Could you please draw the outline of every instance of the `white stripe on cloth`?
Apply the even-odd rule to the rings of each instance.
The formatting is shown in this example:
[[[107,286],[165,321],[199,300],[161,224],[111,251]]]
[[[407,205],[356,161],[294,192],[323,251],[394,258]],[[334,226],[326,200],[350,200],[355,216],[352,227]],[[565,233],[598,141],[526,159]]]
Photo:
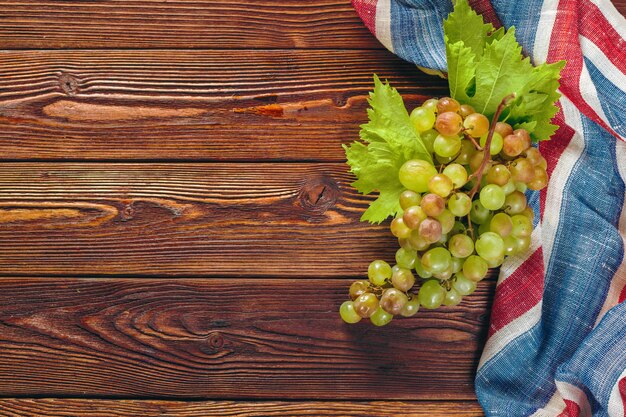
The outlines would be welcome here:
[[[546,62],[548,54],[550,42],[557,13],[557,7],[560,0],[544,0],[541,10],[537,28],[541,28],[541,30],[537,30],[535,41],[532,53],[533,55],[533,60],[536,65]]]
[[[625,406],[621,396],[619,384],[622,379],[626,378],[626,369],[618,378],[616,382],[611,391],[607,410],[609,417],[624,417],[626,414]]]
[[[391,0],[379,0],[376,6],[375,25],[375,32],[378,39],[386,48],[392,52],[394,51],[391,33]]]
[[[584,57],[588,59],[599,69],[603,76],[613,84],[617,88],[626,93],[626,74],[622,73],[606,56],[598,47],[594,42],[580,34],[579,38]]]
[[[590,0],[590,2],[596,5],[601,11],[607,20],[615,30],[622,38],[622,39],[626,39],[626,19],[614,6],[611,1],[607,0]]]
[[[562,381],[555,381],[557,390],[548,403],[543,407],[539,409],[529,417],[555,417],[559,415],[565,410],[566,406],[565,400],[572,401],[578,405],[580,412],[577,417],[592,417],[592,413],[590,404],[586,395],[582,390],[575,386]]]

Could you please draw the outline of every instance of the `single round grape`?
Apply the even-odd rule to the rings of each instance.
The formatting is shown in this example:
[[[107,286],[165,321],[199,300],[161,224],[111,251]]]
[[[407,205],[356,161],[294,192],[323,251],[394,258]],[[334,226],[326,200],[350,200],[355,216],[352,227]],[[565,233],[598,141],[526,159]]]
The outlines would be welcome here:
[[[531,220],[527,217],[523,215],[515,215],[511,217],[511,219],[513,224],[512,235],[516,237],[530,237],[532,233],[533,228]]]
[[[401,248],[396,251],[395,258],[398,265],[403,268],[411,269],[414,267],[416,259],[417,259],[417,255],[416,251],[412,251],[404,249],[405,248]]]
[[[516,237],[517,254],[518,253],[522,253],[526,251],[530,248],[531,241],[531,237]]]
[[[428,280],[422,284],[419,290],[418,296],[421,306],[422,306],[428,309],[435,309],[440,307],[445,298],[446,290],[442,287],[437,280]]]
[[[462,117],[458,114],[450,111],[446,111],[438,114],[435,124],[435,128],[441,135],[446,136],[453,136],[457,135],[461,132],[463,125],[463,121]]]
[[[511,176],[510,172],[506,166],[501,164],[495,164],[490,167],[487,171],[486,178],[487,183],[502,186],[506,185],[509,181]]]
[[[431,98],[431,99],[426,100],[422,105],[421,107],[429,110],[435,113],[437,113],[437,105],[439,100],[435,98]]]
[[[389,313],[388,313],[380,307],[370,316],[370,319],[371,323],[377,326],[383,326],[387,324],[392,321],[393,315]]]
[[[458,217],[462,217],[467,215],[471,211],[472,202],[470,198],[467,194],[461,193],[454,193],[448,200],[447,206],[450,211],[454,216]]]
[[[433,145],[436,138],[440,134],[434,129],[430,129],[420,134],[421,139],[429,153],[433,153],[434,152]]]
[[[474,145],[468,140],[461,140],[461,148],[458,154],[454,160],[457,163],[463,165],[468,165],[471,158],[477,151]]]
[[[503,145],[503,138],[499,133],[494,132],[490,146],[490,155],[496,155],[502,151]],[[486,145],[486,141],[488,136],[488,132],[480,137],[480,145],[484,148]]]
[[[413,110],[410,115],[410,119],[413,125],[418,132],[423,132],[433,128],[436,119],[436,115],[432,110],[422,107],[418,107]]]
[[[448,248],[450,252],[454,257],[459,258],[465,258],[469,256],[473,253],[474,249],[474,241],[468,236],[464,234],[456,234],[450,238],[448,244]]]
[[[400,315],[404,317],[411,317],[415,315],[419,310],[419,306],[420,306],[419,300],[417,296],[413,296],[404,306],[400,312]]]
[[[506,196],[504,192],[500,186],[493,184],[489,184],[484,187],[480,192],[480,201],[483,206],[487,209],[492,210],[497,210],[501,208],[504,204]]]
[[[455,113],[460,111],[460,103],[456,100],[452,98],[448,97],[444,97],[438,100],[437,107],[437,113],[451,112],[455,112]]]
[[[405,211],[408,207],[419,205],[421,201],[421,195],[413,191],[409,190],[404,190],[400,195],[399,200],[401,208]]]
[[[523,146],[523,151],[524,151],[531,147],[532,142],[529,133],[524,129],[517,129],[512,133],[521,139],[519,140],[522,142]]]
[[[445,167],[443,171],[443,175],[447,176],[452,182],[455,188],[459,188],[463,186],[467,182],[468,174],[466,169],[460,164],[456,163],[452,163]]]
[[[454,185],[451,179],[444,174],[437,174],[431,178],[428,185],[430,192],[438,195],[444,198],[448,196],[453,189]]]
[[[433,277],[434,277],[440,280],[447,280],[451,278],[453,274],[452,263],[446,270],[439,273],[433,273]]]
[[[531,222],[534,220],[535,214],[532,208],[531,208],[527,206],[520,214],[526,216]]]
[[[534,179],[534,166],[525,158],[518,158],[511,164],[509,169],[511,173],[512,178],[516,181],[526,183],[526,184],[530,182]]]
[[[455,221],[455,216],[448,210],[444,210],[440,215],[435,218],[440,222],[442,229],[442,234],[446,234],[450,232],[452,229],[454,225]]]
[[[496,132],[502,136],[500,137],[505,137],[511,134],[513,134],[513,129],[508,123],[502,122],[497,122],[495,128],[495,132]]]
[[[451,256],[450,252],[446,249],[442,247],[437,247],[432,249],[431,249],[424,253],[421,260],[422,265],[430,271],[434,273],[439,273],[443,272],[448,269],[451,263]]]
[[[359,280],[352,283],[349,289],[349,293],[351,300],[355,300],[356,299],[361,295],[369,291],[369,285],[368,281],[363,280]]]
[[[379,304],[382,309],[389,313],[393,315],[398,315],[408,300],[407,296],[401,291],[395,288],[387,288],[383,293],[380,300]]]
[[[355,310],[354,305],[352,301],[346,301],[342,303],[339,310],[342,320],[347,323],[352,324],[359,322],[363,317],[359,316]]]
[[[393,271],[391,280],[394,287],[401,291],[406,292],[412,288],[415,283],[415,278],[413,274],[410,269],[400,267]]]
[[[503,190],[507,196],[513,192],[517,190],[516,189],[515,181],[511,180],[509,180],[506,184],[502,186]]]
[[[419,230],[414,230],[411,234],[408,239],[408,241],[410,245],[414,250],[421,251],[426,250],[429,246],[431,244],[420,236],[419,235]]]
[[[413,251],[414,250],[418,250],[412,246],[410,241],[409,238],[399,238],[398,241],[399,246],[404,249]]]
[[[496,233],[492,232],[488,232],[481,235],[477,240],[475,244],[475,250],[479,256],[486,260],[490,260],[497,259],[504,256],[504,243],[502,237]]]
[[[481,280],[486,276],[488,269],[488,264],[484,259],[479,256],[471,255],[465,261],[463,265],[463,275],[472,281],[477,282]]]
[[[474,200],[472,203],[472,207],[470,213],[470,218],[472,222],[480,225],[484,223],[489,220],[491,215],[490,210],[484,207],[480,200]]]
[[[409,160],[403,164],[399,171],[399,180],[405,188],[420,193],[426,192],[428,189],[428,182],[433,176],[437,174],[437,171],[431,163],[421,160]]]
[[[450,136],[438,135],[433,144],[433,148],[434,152],[438,155],[446,158],[450,158],[456,156],[459,152],[461,148],[461,139],[457,136],[452,135]]]
[[[527,200],[525,194],[519,191],[514,191],[506,197],[504,206],[504,210],[506,214],[513,215],[522,213],[527,206]]]
[[[462,297],[460,293],[453,288],[451,288],[451,289],[447,291],[444,299],[443,304],[446,306],[454,306],[458,305],[462,301]]]
[[[445,203],[444,199],[440,196],[434,193],[424,194],[420,206],[429,217],[435,217],[441,214],[445,208]]]
[[[490,213],[489,217],[482,224],[478,225],[478,234],[479,236],[485,233],[490,232],[490,224],[491,220],[493,217],[494,216]]]
[[[391,278],[391,266],[386,262],[382,260],[376,260],[371,262],[368,268],[368,277],[371,283],[379,286],[384,285],[385,281]]]
[[[518,239],[511,235],[509,235],[503,238],[504,244],[504,248],[505,256],[511,256],[516,254],[517,252],[518,245],[517,240]]]
[[[390,231],[395,237],[402,238],[408,238],[412,230],[405,224],[403,217],[398,217],[391,221],[390,227]]]
[[[502,151],[505,155],[511,157],[515,157],[521,154],[525,149],[525,144],[523,138],[515,134],[511,134],[504,137]]]
[[[475,109],[470,105],[464,104],[462,106],[461,104],[458,113],[464,118],[465,118],[470,115],[476,113]]]
[[[548,183],[548,177],[545,169],[538,166],[534,168],[534,176],[533,180],[528,183],[528,188],[535,190],[540,190],[546,187]]]
[[[513,226],[513,224],[510,216],[504,213],[500,212],[495,214],[492,218],[490,222],[490,231],[498,234],[503,238],[511,234]]]
[[[353,305],[355,310],[359,316],[363,318],[367,318],[371,316],[376,310],[379,306],[379,302],[377,297],[372,293],[364,293],[355,300]]]
[[[474,113],[467,116],[464,121],[463,125],[467,134],[475,138],[478,138],[487,133],[489,129],[489,121],[487,117],[480,113]]]
[[[451,268],[452,273],[456,273],[462,270],[463,262],[464,264],[464,259],[452,256],[451,266],[450,270]]]
[[[529,147],[525,152],[526,159],[534,166],[536,166],[540,163],[542,156],[540,152],[537,148]]]
[[[434,243],[440,240],[443,234],[442,231],[442,225],[438,220],[430,218],[426,218],[420,225],[418,231],[420,237],[429,243]]]
[[[405,225],[411,229],[417,229],[420,223],[428,217],[424,210],[420,206],[412,206],[407,208],[404,212],[403,217],[403,221]]]
[[[527,191],[528,187],[524,182],[515,182],[515,184],[516,190],[522,193],[524,193]]]
[[[452,288],[454,288],[460,295],[464,296],[471,295],[476,289],[476,282],[473,281],[467,278],[462,272],[458,272],[455,276],[455,280],[452,284]]]
[[[484,157],[484,153],[482,152],[475,152],[470,159],[469,163],[470,169],[472,172],[476,172],[480,167],[483,161]]]
[[[418,276],[423,279],[427,279],[432,277],[433,273],[422,264],[420,259],[417,259],[415,265],[415,270]]]

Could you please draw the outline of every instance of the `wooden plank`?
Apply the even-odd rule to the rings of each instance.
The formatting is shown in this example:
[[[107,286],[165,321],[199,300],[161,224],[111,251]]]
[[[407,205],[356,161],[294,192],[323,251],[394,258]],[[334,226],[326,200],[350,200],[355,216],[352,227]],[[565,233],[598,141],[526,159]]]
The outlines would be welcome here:
[[[447,94],[446,80],[425,74],[386,51],[248,51],[38,51],[0,52],[0,140],[3,145],[2,159],[121,159],[301,160],[342,161],[344,156],[340,145],[357,139],[359,126],[366,120],[367,95],[373,86],[372,74],[376,72],[406,94],[409,105],[414,106],[428,96]]]
[[[406,402],[352,402],[348,401],[334,402],[242,402],[224,401],[190,402],[122,400],[64,399],[2,399],[0,403],[0,414],[4,417],[25,417],[29,416],[48,417],[68,416],[95,417],[215,417],[300,417],[309,416],[346,417],[350,416],[367,417],[381,416],[390,417],[479,417],[484,415],[479,405],[475,402],[418,401]]]
[[[24,0],[1,0],[0,49],[47,48],[383,48],[365,27],[347,0],[283,0],[277,1],[263,0],[173,0],[165,2],[158,0],[78,1]]]
[[[230,399],[270,398],[291,399],[361,399],[365,400],[474,399],[473,376],[486,331],[487,311],[495,281],[481,282],[478,291],[456,307],[420,312],[413,319],[397,319],[384,328],[376,328],[364,322],[356,325],[343,325],[337,313],[338,306],[347,296],[348,279],[247,279],[165,280],[142,279],[0,279],[0,396],[93,396]]]
[[[127,274],[228,276],[352,276],[364,274],[369,262],[380,257],[391,260],[397,243],[388,230],[388,225],[374,226],[358,221],[369,200],[360,195],[349,185],[353,180],[345,164],[223,163],[191,164],[133,164],[5,163],[0,166],[0,269],[5,274]]]

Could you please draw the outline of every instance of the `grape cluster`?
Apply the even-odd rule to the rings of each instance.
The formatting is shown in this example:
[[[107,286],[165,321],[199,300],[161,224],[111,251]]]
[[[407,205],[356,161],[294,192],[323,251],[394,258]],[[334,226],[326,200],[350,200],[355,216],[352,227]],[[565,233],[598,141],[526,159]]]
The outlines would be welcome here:
[[[536,147],[532,147],[529,133],[523,129],[515,129],[505,122],[498,121],[507,99],[502,102],[491,123],[486,116],[452,98],[429,99],[411,112],[410,118],[436,163],[420,160],[409,160],[399,169],[399,180],[406,189],[398,198],[402,211],[391,223],[390,230],[399,243],[393,267],[383,260],[374,260],[368,267],[368,280],[355,281],[349,288],[350,299],[340,306],[340,315],[346,323],[355,323],[366,317],[378,327],[389,323],[396,314],[406,317],[414,316],[421,306],[428,309],[458,305],[463,297],[475,292],[477,283],[487,275],[488,269],[500,266],[505,257],[527,251],[530,245],[534,212],[527,204],[525,193],[526,189],[539,190],[547,185],[546,161]]]

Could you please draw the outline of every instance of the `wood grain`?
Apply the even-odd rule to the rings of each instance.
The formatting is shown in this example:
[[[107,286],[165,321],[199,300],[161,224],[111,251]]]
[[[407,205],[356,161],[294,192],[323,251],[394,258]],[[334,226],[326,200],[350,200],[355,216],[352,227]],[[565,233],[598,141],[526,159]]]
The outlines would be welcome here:
[[[123,400],[114,401],[105,400],[73,399],[0,399],[0,417],[24,417],[28,416],[49,417],[74,417],[78,415],[86,417],[227,417],[300,417],[309,416],[346,417],[350,416],[367,417],[381,416],[390,417],[479,417],[484,415],[479,405],[473,402],[460,401],[454,402],[436,401],[386,402],[352,402],[348,401],[336,402],[245,402],[219,401],[195,402],[151,401]]]
[[[165,2],[158,0],[70,1],[31,0],[1,0],[1,4],[0,49],[50,48],[281,48],[383,48],[365,27],[347,0],[283,0],[277,1],[261,0],[172,0]]]
[[[347,298],[348,279],[297,280],[282,278],[278,279],[206,279],[202,280],[108,279],[42,279],[38,278],[0,279],[0,385],[4,396],[89,396],[240,399],[251,398],[310,399],[466,399],[474,399],[473,376],[486,330],[487,311],[494,285],[492,280],[481,283],[477,292],[456,307],[420,312],[413,319],[397,319],[384,328],[375,328],[365,322],[350,326],[342,323],[337,312],[339,304]]]
[[[340,145],[358,138],[359,125],[367,120],[367,95],[373,86],[372,73],[385,77],[404,94],[410,107],[430,96],[447,94],[446,80],[425,74],[386,51],[248,51],[10,51],[0,52],[0,140],[3,145],[2,159],[73,159],[264,160],[300,160],[341,161],[345,157]]]

